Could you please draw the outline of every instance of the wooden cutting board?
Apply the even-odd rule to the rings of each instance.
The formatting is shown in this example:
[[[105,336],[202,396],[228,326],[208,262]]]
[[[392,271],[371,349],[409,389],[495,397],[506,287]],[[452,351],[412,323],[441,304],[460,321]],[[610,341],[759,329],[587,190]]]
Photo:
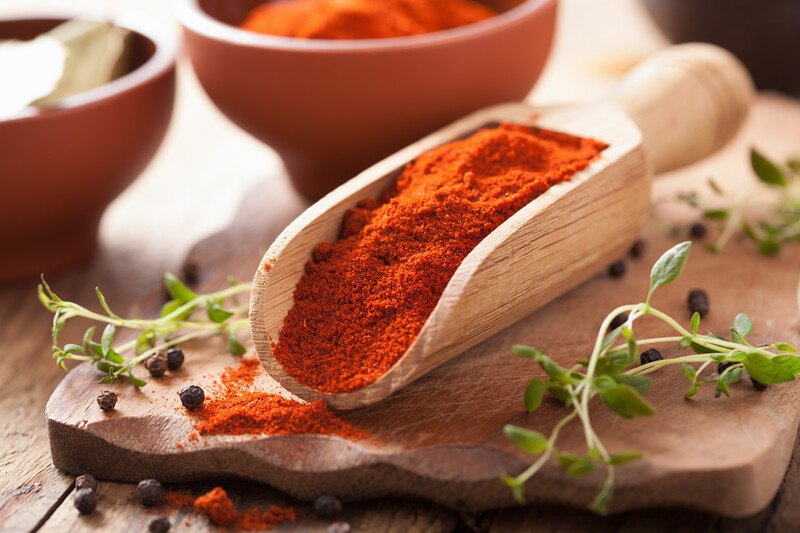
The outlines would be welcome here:
[[[321,436],[212,436],[191,443],[192,422],[180,406],[176,391],[190,381],[207,388],[223,368],[237,363],[217,341],[186,346],[187,362],[181,372],[153,381],[139,392],[125,383],[99,386],[96,371],[84,364],[69,373],[48,402],[47,419],[54,465],[73,474],[89,472],[107,480],[136,481],[148,477],[176,481],[226,476],[260,480],[305,500],[329,492],[349,500],[401,495],[431,499],[453,507],[479,509],[514,505],[509,489],[499,479],[500,474],[520,472],[532,459],[516,450],[500,432],[505,423],[514,423],[547,432],[565,411],[549,401],[534,416],[523,413],[522,392],[536,369],[534,363],[511,356],[511,344],[526,343],[542,348],[564,365],[588,355],[601,319],[615,305],[638,302],[645,295],[650,265],[674,241],[652,228],[646,233],[647,251],[642,259],[628,261],[628,275],[616,281],[602,274],[406,388],[383,403],[343,415],[373,437],[357,442]],[[627,421],[597,404],[593,414],[596,428],[611,452],[635,449],[645,453],[644,460],[619,468],[617,490],[610,511],[649,507],[693,507],[732,516],[744,516],[762,509],[776,493],[787,467],[800,419],[800,385],[773,386],[759,394],[746,381],[733,387],[732,398],[714,399],[709,389],[690,401],[682,399],[688,384],[676,368],[654,374],[656,383],[647,396],[657,409],[655,417]],[[702,287],[710,293],[712,311],[703,325],[724,334],[736,312],[747,312],[756,322],[753,340],[800,341],[796,292],[800,267],[800,248],[787,249],[779,258],[761,258],[747,242],[733,242],[723,255],[713,255],[696,246],[681,280],[657,293],[654,305],[689,322],[685,296],[691,288]],[[249,279],[275,230],[259,226],[260,214],[275,201],[257,189],[231,229],[197,246],[190,259],[201,266],[201,289],[220,287],[228,273]],[[586,507],[601,476],[569,481],[553,464],[529,483],[529,500]],[[658,192],[671,195],[689,180],[702,180],[714,169],[748,175],[743,156],[747,132],[741,142],[716,159],[715,168],[688,169]],[[107,415],[98,409],[93,399],[102,387],[119,393],[118,410]],[[579,452],[584,441],[579,426],[570,426],[561,440],[567,449]],[[278,384],[263,375],[257,386],[278,392]],[[642,336],[662,330],[641,327]]]

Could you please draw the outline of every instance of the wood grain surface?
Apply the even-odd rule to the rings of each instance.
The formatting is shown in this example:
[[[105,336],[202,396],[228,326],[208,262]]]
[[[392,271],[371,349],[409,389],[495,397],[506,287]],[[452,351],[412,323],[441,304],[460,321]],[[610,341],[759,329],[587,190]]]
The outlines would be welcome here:
[[[0,323],[5,350],[29,356],[0,359],[2,375],[8,376],[0,402],[8,416],[4,418],[3,447],[17,452],[4,457],[0,511],[2,527],[10,531],[25,531],[52,520],[48,527],[79,530],[86,522],[72,508],[70,488],[71,478],[56,471],[49,463],[48,443],[41,417],[44,407],[44,396],[37,395],[39,388],[52,387],[62,376],[47,356],[50,345],[46,335],[32,333],[47,330],[49,315],[33,300],[33,288],[3,289],[1,313],[3,317],[20,316]],[[536,505],[528,508],[484,513],[455,513],[436,506],[423,505],[423,511],[401,500],[383,500],[374,506],[366,504],[348,505],[353,521],[368,516],[393,517],[403,515],[411,519],[417,531],[440,530],[436,517],[447,516],[468,530],[485,531],[504,531],[517,527],[543,531],[601,531],[638,530],[669,531],[677,528],[700,531],[790,531],[800,526],[800,477],[796,466],[800,451],[795,447],[795,460],[776,497],[764,511],[743,520],[724,519],[717,515],[684,510],[627,512],[607,519],[601,519],[579,510]],[[754,143],[769,147],[774,154],[791,154],[799,144],[800,104],[785,97],[766,95],[760,97],[746,128],[734,145],[707,161],[658,181],[655,185],[656,215],[666,216],[669,209],[661,202],[676,191],[700,187],[699,183],[709,175],[722,174],[745,192],[758,187],[747,167],[747,147]],[[242,276],[253,270],[268,244],[303,206],[299,203],[269,201],[285,192],[268,181],[250,192],[237,217],[231,221],[232,232],[219,234],[195,247],[188,260],[198,266],[202,281],[211,285],[224,283],[216,274],[232,249],[249,248],[253,263],[236,264],[232,273]],[[66,297],[89,300],[95,280],[120,304],[142,291],[115,276],[126,265],[115,265],[114,260],[125,260],[102,254],[90,267],[53,280],[55,287]],[[142,524],[142,518],[127,500],[106,501],[101,497],[101,508],[128,516],[136,515],[135,523]],[[223,480],[223,485],[240,495],[261,494],[261,486]],[[123,521],[118,527],[107,523],[110,530],[128,530],[128,523]],[[390,527],[389,519],[377,523]],[[309,507],[294,501],[302,510]],[[747,259],[759,257],[751,252]]]
[[[190,260],[200,260],[200,278],[213,282],[205,273],[224,261],[226,250],[252,245],[253,264],[243,265],[250,273],[276,235],[305,207],[289,187],[276,155],[228,122],[202,93],[187,63],[181,60],[179,89],[175,118],[162,150],[144,174],[107,212],[102,224],[102,247],[88,266],[49,278],[62,296],[89,302],[98,284],[121,311],[138,307],[136,303],[155,286],[165,270],[179,272],[186,253],[193,249]],[[46,398],[64,376],[49,358],[48,315],[35,300],[34,286],[0,287],[0,377],[3,383],[0,399],[0,530],[29,531],[43,525],[50,531],[87,531],[96,523],[78,515],[72,505],[72,478],[52,467],[43,415]],[[523,508],[477,513],[457,513],[433,504],[394,499],[348,505],[343,519],[353,523],[355,531],[451,531],[506,531],[518,529],[533,531],[724,531],[728,532],[795,531],[800,529],[800,447],[796,447],[793,462],[777,496],[765,510],[747,519],[732,519],[681,509],[629,512],[602,519],[580,510],[536,505]],[[646,55],[666,44],[637,0],[598,2],[591,0],[561,0],[558,36],[552,59],[531,97],[538,104],[597,100],[609,91],[623,73]],[[677,189],[689,189],[714,172],[747,187],[755,184],[747,168],[747,148],[754,143],[775,156],[797,154],[800,143],[800,106],[795,99],[763,95],[738,144],[721,155],[655,184],[656,200]],[[106,531],[141,531],[151,518],[126,497],[134,489],[130,484],[102,483],[99,511],[110,518],[101,524]],[[280,495],[261,484],[218,480],[236,499],[249,505],[266,501],[281,502]],[[169,20],[169,3],[158,0],[86,0],[85,4],[134,7]],[[33,0],[27,2],[0,1],[0,12],[6,14],[40,5],[62,5],[62,0]],[[174,526],[177,531],[192,531],[204,524],[202,517],[189,513],[190,525],[180,522]],[[197,241],[228,226],[237,228],[236,239],[222,233],[196,246]],[[203,492],[212,484],[179,484],[170,488]],[[310,507],[289,498],[289,502],[308,514]]]
[[[568,366],[589,353],[603,315],[616,306],[643,300],[651,264],[673,242],[654,231],[647,232],[647,254],[629,263],[627,276],[619,281],[600,275],[374,406],[347,413],[346,418],[371,436],[359,443],[328,436],[210,436],[190,442],[193,421],[180,406],[176,391],[190,382],[212,391],[212,379],[233,362],[220,341],[185,346],[188,359],[181,372],[156,380],[140,391],[123,382],[109,386],[96,383],[100,374],[87,364],[75,369],[60,383],[46,409],[54,465],[71,473],[90,472],[105,479],[129,481],[152,477],[171,482],[227,476],[259,480],[307,501],[328,492],[350,501],[397,495],[428,499],[456,508],[482,510],[514,504],[509,490],[498,477],[521,471],[531,458],[517,452],[502,434],[503,425],[510,422],[547,432],[563,414],[563,408],[552,401],[531,416],[523,413],[521,395],[534,370],[532,363],[509,355],[512,344],[526,343],[545,348],[561,365]],[[633,449],[643,451],[646,459],[620,469],[612,511],[669,506],[698,508],[730,516],[747,516],[759,511],[771,501],[786,472],[800,418],[800,384],[777,385],[760,394],[746,383],[736,386],[732,399],[715,399],[708,390],[690,402],[682,398],[688,383],[675,368],[660,372],[648,397],[658,411],[655,417],[626,421],[597,405],[593,422],[610,453]],[[756,320],[755,342],[779,339],[796,344],[799,340],[796,289],[800,272],[800,248],[786,250],[778,259],[755,256],[749,242],[738,242],[718,256],[696,248],[681,280],[657,294],[653,305],[688,322],[686,296],[690,288],[700,286],[709,292],[713,308],[703,327],[724,333],[737,312],[746,312]],[[554,464],[526,487],[529,501],[584,506],[600,476],[569,481]],[[575,453],[582,451],[583,435],[578,424],[564,430],[560,447]],[[105,387],[118,393],[120,400],[116,412],[100,412],[93,399]],[[286,394],[266,373],[255,382],[254,389]],[[660,337],[664,330],[645,323],[637,328],[639,335]],[[250,259],[234,254],[222,273]],[[666,357],[677,354],[671,346],[664,352]]]

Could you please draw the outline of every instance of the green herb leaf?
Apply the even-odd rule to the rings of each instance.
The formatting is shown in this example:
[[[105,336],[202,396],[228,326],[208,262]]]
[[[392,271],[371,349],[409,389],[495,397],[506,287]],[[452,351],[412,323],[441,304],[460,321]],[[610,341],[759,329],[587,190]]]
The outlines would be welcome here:
[[[594,460],[587,456],[588,457],[582,457],[575,461],[566,468],[566,475],[571,478],[578,478],[587,476],[594,472],[596,466]]]
[[[518,478],[507,475],[503,475],[501,478],[506,485],[512,489],[512,493],[516,501],[521,505],[525,505],[524,489],[524,485]]]
[[[686,363],[682,363],[680,368],[682,373],[687,379],[692,380],[696,380],[697,376],[695,369],[691,366]]]
[[[609,463],[613,465],[622,465],[641,459],[643,455],[641,452],[633,451],[627,451],[611,455]]]
[[[524,404],[526,409],[529,413],[535,411],[541,404],[544,392],[547,388],[547,384],[542,380],[534,377],[526,388],[524,395]]]
[[[106,360],[116,363],[121,364],[125,363],[125,359],[120,355],[111,347],[105,355]]]
[[[796,377],[800,372],[800,356],[794,355],[778,355],[770,359],[773,363],[787,370],[792,373]]]
[[[245,354],[247,350],[244,345],[240,342],[238,340],[233,332],[229,330],[227,333],[228,345],[229,352],[233,355],[238,356]]]
[[[706,218],[716,220],[723,220],[727,218],[730,214],[729,209],[708,209],[703,212],[703,216]]]
[[[116,329],[113,324],[108,324],[105,328],[102,334],[100,344],[103,357],[107,356],[111,348]]]
[[[101,306],[106,313],[111,317],[118,318],[118,316],[114,313],[113,313],[108,305],[106,300],[99,287],[96,287],[96,294]]]
[[[139,355],[145,351],[152,348],[155,344],[156,338],[156,333],[152,330],[144,330],[137,338],[134,352],[137,355]]]
[[[223,308],[216,302],[211,299],[208,299],[207,304],[207,310],[208,316],[211,321],[215,323],[221,323],[225,321],[234,315],[234,313]]]
[[[513,345],[512,348],[512,353],[523,358],[530,358],[537,359],[544,356],[544,353],[532,347],[527,346],[523,345]]]
[[[82,342],[82,346],[83,350],[86,355],[91,355],[93,352],[90,345],[92,343],[96,330],[96,326],[91,326],[85,331]]]
[[[517,447],[526,452],[532,454],[539,454],[546,450],[549,446],[548,440],[545,436],[538,432],[513,425],[508,424],[503,427],[504,433]]]
[[[718,351],[704,346],[695,342],[691,342],[690,345],[691,348],[694,353],[699,355],[708,354],[713,354],[718,353]]]
[[[798,349],[794,346],[790,344],[786,343],[779,342],[772,345],[778,350],[784,352],[788,352],[797,353]]]
[[[170,273],[166,273],[164,276],[164,282],[168,292],[173,299],[178,300],[182,303],[187,303],[195,299],[198,296],[181,281],[177,277]]]
[[[737,333],[740,337],[744,338],[751,333],[753,329],[753,325],[752,321],[749,316],[743,313],[736,314],[736,316],[732,324],[731,329],[732,331]]]
[[[137,378],[132,372],[128,372],[128,377],[131,382],[135,387],[140,388],[141,388],[147,385],[147,381]]]
[[[750,376],[760,382],[768,385],[780,383],[794,380],[795,376],[794,372],[789,368],[783,366],[772,359],[758,352],[749,352],[746,356],[743,362],[745,368]]]
[[[623,373],[613,377],[618,383],[632,387],[641,394],[645,393],[652,387],[652,380],[646,376],[632,375]]]
[[[546,356],[542,356],[538,362],[543,370],[552,378],[552,380],[560,384],[565,385],[572,384],[575,380],[571,378],[565,369],[557,364],[554,360]]]
[[[585,456],[573,454],[568,452],[557,452],[556,458],[559,464],[565,469]]]
[[[785,175],[781,169],[771,161],[754,148],[751,148],[751,164],[754,171],[760,180],[766,184],[784,187],[788,186],[788,181]]]
[[[698,312],[694,312],[691,319],[691,331],[693,335],[696,335],[699,329],[701,318],[699,313]]]
[[[670,249],[661,256],[654,265],[651,271],[650,278],[650,286],[647,299],[648,304],[653,292],[658,288],[673,282],[679,277],[682,272],[691,249],[692,241],[686,241],[675,246]]]
[[[617,385],[617,386],[600,393],[602,400],[616,413],[625,418],[632,418],[638,416],[650,416],[654,414],[654,408],[633,388],[627,385]]]
[[[781,243],[771,237],[766,239],[759,242],[759,252],[763,255],[768,256],[772,256],[776,255],[780,252],[781,248]]]
[[[163,318],[164,317],[170,314],[176,310],[182,305],[182,301],[173,299],[166,302],[162,307],[159,316]]]
[[[71,344],[66,344],[63,349],[63,353],[66,354],[83,354],[84,351],[82,346],[81,345],[73,344],[69,343]]]
[[[566,388],[556,383],[548,382],[547,385],[547,389],[551,396],[560,401],[567,407],[571,406],[572,402],[572,399]]]
[[[104,384],[112,383],[112,382],[116,381],[117,377],[117,376],[113,374],[108,374],[110,375],[103,376],[99,381],[99,383]]]

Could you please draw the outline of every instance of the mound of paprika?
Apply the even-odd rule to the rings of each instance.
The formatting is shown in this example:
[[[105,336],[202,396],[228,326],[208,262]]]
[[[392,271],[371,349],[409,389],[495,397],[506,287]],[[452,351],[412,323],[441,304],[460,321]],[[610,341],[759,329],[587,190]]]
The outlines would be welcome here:
[[[339,241],[317,245],[295,290],[293,306],[288,313],[273,349],[275,359],[299,382],[320,391],[335,393],[353,391],[377,380],[404,354],[419,332],[462,260],[490,233],[513,214],[554,185],[567,180],[594,160],[607,145],[597,141],[530,127],[506,124],[484,129],[467,138],[433,149],[407,165],[392,187],[377,200],[365,200],[345,215]]]

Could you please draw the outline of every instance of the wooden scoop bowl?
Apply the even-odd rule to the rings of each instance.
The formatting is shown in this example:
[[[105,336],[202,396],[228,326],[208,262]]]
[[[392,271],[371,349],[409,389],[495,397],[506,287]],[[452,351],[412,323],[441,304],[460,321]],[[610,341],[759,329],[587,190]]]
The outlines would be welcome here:
[[[537,108],[521,103],[491,107],[466,117],[383,160],[328,194],[291,223],[268,249],[255,276],[250,309],[250,322],[255,348],[269,374],[292,393],[308,401],[321,398],[337,409],[351,409],[378,402],[435,368],[563,294],[621,257],[644,227],[650,207],[650,176],[694,162],[712,153],[731,139],[745,118],[753,95],[753,84],[745,68],[729,53],[712,45],[692,44],[675,46],[648,59],[627,76],[610,103]],[[340,394],[322,393],[300,384],[286,373],[271,351],[293,302],[293,291],[316,244],[338,239],[344,213],[362,199],[378,197],[410,161],[426,151],[498,122],[534,125],[607,142],[610,146],[585,170],[542,194],[493,231],[463,260],[413,344],[386,374],[362,389]]]

